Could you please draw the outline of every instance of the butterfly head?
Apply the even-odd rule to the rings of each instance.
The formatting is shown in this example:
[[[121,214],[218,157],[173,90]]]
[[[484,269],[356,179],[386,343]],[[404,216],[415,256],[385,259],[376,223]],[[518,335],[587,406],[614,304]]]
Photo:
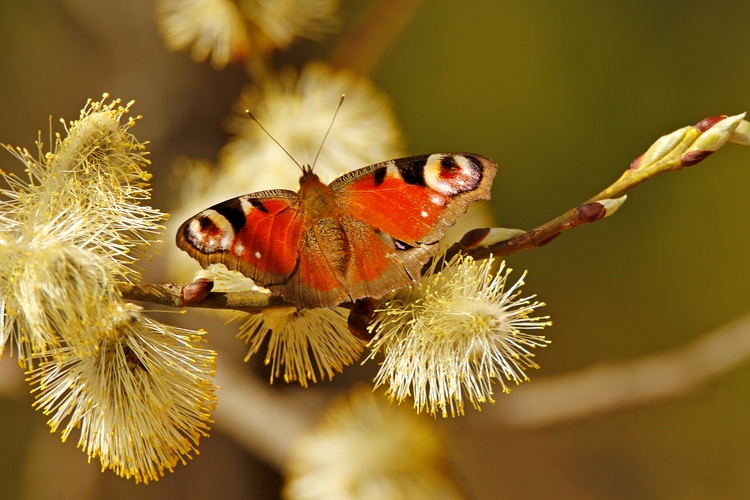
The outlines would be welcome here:
[[[303,205],[310,209],[309,214],[324,213],[328,207],[332,206],[332,202],[334,195],[330,187],[325,183],[321,181],[317,174],[314,173],[312,165],[305,165],[302,169],[302,175],[299,181],[299,189],[298,194]]]
[[[314,165],[307,164],[300,167],[302,172],[299,182],[301,186],[312,183],[320,183],[319,177],[313,172]]]

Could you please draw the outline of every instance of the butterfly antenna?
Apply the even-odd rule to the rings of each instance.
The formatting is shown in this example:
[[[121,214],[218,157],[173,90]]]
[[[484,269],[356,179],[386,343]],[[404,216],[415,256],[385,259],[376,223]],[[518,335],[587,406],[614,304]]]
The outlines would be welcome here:
[[[282,151],[287,154],[292,161],[304,172],[305,170],[287,150],[270,134],[260,122],[253,114],[250,110],[246,109],[245,111],[248,116],[254,121],[258,124],[258,125],[263,131],[267,135],[280,147]]]
[[[345,95],[342,95],[341,97],[330,124],[322,140],[318,151],[315,157],[311,169],[315,166],[318,158],[322,150],[322,149],[335,121],[337,114],[341,107],[345,98]]]

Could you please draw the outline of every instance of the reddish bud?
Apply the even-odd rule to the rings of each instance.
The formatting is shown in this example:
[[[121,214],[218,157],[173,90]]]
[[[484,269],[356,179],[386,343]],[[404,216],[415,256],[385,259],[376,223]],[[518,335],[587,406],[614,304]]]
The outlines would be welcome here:
[[[214,285],[212,280],[205,278],[199,278],[182,289],[182,294],[183,305],[189,305],[203,300],[211,291]]]
[[[719,115],[705,118],[696,124],[695,128],[702,132],[705,132],[718,122],[728,117],[725,115]]]
[[[591,223],[596,221],[602,218],[606,215],[606,210],[605,206],[601,203],[597,202],[591,202],[579,206],[577,209],[579,217],[583,223]]]
[[[478,228],[470,231],[465,234],[458,243],[465,249],[473,248],[481,244],[490,232],[490,228]]]
[[[639,156],[632,161],[629,168],[631,170],[637,170],[640,166],[642,162],[645,153]]]
[[[357,338],[368,343],[373,338],[373,334],[367,329],[375,318],[375,301],[371,298],[368,297],[356,300],[352,306],[347,322],[350,332]]]
[[[683,166],[692,166],[698,164],[713,153],[713,151],[697,150],[693,150],[687,152],[682,155],[681,160]]]

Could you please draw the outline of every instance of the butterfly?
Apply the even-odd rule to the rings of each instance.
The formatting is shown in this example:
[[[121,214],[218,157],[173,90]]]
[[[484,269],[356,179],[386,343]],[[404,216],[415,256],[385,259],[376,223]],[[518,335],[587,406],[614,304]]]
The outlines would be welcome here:
[[[303,308],[330,307],[368,297],[379,298],[389,292],[420,281],[422,267],[438,250],[440,240],[473,200],[490,199],[491,188],[497,169],[496,163],[481,155],[469,153],[448,153],[423,155],[386,161],[346,173],[326,186],[308,166],[302,167],[299,192],[278,189],[257,192],[230,199],[202,211],[182,224],[177,233],[176,244],[204,266],[219,262],[238,271],[287,301]]]

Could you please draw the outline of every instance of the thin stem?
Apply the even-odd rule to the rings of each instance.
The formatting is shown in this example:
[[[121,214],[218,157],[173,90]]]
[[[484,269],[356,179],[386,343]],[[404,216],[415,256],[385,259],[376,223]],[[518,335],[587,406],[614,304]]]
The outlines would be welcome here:
[[[236,310],[251,313],[259,313],[266,309],[292,306],[281,298],[262,291],[222,292],[212,292],[200,301],[190,301],[185,298],[184,291],[188,285],[180,285],[171,283],[165,284],[134,284],[122,283],[117,286],[124,299],[145,302],[179,308],[190,307]]]
[[[681,170],[684,166],[681,161],[681,154],[689,148],[702,133],[696,128],[690,128],[687,132],[682,140],[669,154],[662,159],[644,168],[640,169],[629,168],[622,174],[620,178],[611,185],[587,201],[590,202],[621,197],[630,189],[643,182],[661,173],[671,171]]]
[[[445,258],[449,259],[457,253],[465,253],[477,259],[486,258],[490,255],[503,256],[545,245],[566,230],[601,219],[605,214],[597,214],[594,207],[602,200],[619,198],[635,186],[664,172],[680,170],[684,168],[683,155],[703,132],[695,127],[690,127],[678,143],[659,160],[647,165],[640,165],[641,157],[637,158],[631,165],[614,183],[582,204],[572,209],[544,224],[509,239],[490,244],[483,245],[481,238],[466,238],[472,233],[469,233],[460,241],[448,249]]]

